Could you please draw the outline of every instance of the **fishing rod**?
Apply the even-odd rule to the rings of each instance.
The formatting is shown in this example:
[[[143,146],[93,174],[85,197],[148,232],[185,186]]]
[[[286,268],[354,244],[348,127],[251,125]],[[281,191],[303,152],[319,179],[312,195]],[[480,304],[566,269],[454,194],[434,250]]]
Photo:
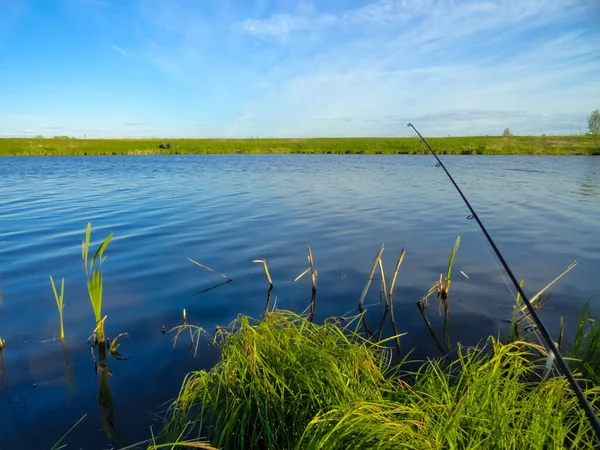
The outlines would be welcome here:
[[[441,167],[445,172],[471,213],[466,219],[476,221],[519,294],[527,307],[537,327],[541,333],[547,345],[557,361],[561,371],[568,380],[579,402],[581,407],[585,412],[595,432],[596,438],[600,443],[600,423],[588,400],[573,375],[566,362],[560,353],[550,334],[538,315],[536,310],[533,306],[512,272],[481,220],[454,179],[436,153],[411,122],[406,125],[411,128],[416,132],[420,139],[426,146],[437,161],[436,167]]]

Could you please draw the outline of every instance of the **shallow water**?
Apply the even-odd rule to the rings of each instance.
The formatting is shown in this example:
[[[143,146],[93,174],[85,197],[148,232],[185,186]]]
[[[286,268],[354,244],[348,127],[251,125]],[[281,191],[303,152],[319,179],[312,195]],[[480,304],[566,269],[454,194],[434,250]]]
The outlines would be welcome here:
[[[186,371],[213,366],[219,355],[205,339],[194,358],[186,335],[173,347],[173,333],[161,333],[182,323],[182,309],[186,308],[188,321],[211,331],[230,322],[240,313],[258,317],[264,309],[268,286],[262,266],[251,260],[266,258],[275,286],[271,295],[271,305],[300,312],[308,307],[311,294],[310,277],[292,282],[307,266],[307,246],[311,245],[318,274],[316,321],[332,315],[353,314],[380,243],[385,242],[384,263],[389,278],[401,247],[407,249],[394,294],[396,318],[405,351],[415,347],[414,358],[440,354],[414,304],[446,269],[448,257],[458,234],[463,239],[455,261],[447,331],[452,342],[474,344],[491,333],[505,332],[514,300],[476,225],[441,169],[428,156],[390,155],[216,155],[194,156],[0,158],[0,335],[7,340],[0,367],[0,449],[51,447],[80,417],[87,415],[66,440],[70,448],[98,449],[129,444],[149,437],[152,423],[157,431],[162,404],[175,396]],[[552,289],[552,295],[541,316],[556,334],[563,315],[568,335],[585,300],[596,294],[600,257],[600,157],[531,157],[451,156],[444,159],[519,278],[526,278],[526,292],[537,292],[576,259],[579,265]],[[81,256],[81,243],[87,222],[92,221],[94,246],[113,231],[104,266],[104,306],[108,336],[127,332],[119,348],[128,361],[107,360],[113,374],[108,379],[113,408],[106,402],[106,385],[99,405],[100,382],[87,339],[96,325],[86,291]],[[60,343],[57,311],[48,277],[65,278],[65,343]],[[382,310],[376,280],[365,301],[371,328],[376,328]],[[188,262],[188,256],[234,279],[231,283],[194,296],[223,279]],[[444,347],[443,322],[433,301],[428,318]]]

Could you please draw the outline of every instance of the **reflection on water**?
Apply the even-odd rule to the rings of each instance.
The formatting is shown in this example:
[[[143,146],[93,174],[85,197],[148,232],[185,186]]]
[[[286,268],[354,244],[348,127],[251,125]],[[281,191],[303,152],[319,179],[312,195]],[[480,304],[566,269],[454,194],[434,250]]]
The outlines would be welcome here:
[[[0,347],[0,382],[6,397],[7,403],[10,404],[11,402],[11,397],[9,387],[8,376],[6,370],[4,358],[4,349]]]
[[[95,347],[98,349],[98,359],[99,363],[97,363],[94,356],[94,365],[99,379],[99,387],[98,402],[100,406],[100,416],[102,429],[109,441],[115,440],[121,448],[128,445],[123,436],[118,432],[112,393],[110,388],[109,377],[113,375],[108,364],[107,357],[108,352],[106,346],[102,344]],[[94,350],[92,347],[92,354],[94,355]]]
[[[66,345],[64,341],[61,341],[61,347],[63,355],[65,366],[65,373],[66,385],[67,389],[65,395],[65,404],[68,405],[70,404],[71,398],[77,394],[77,386],[73,369],[72,369]]]
[[[305,311],[315,321],[353,316],[368,279],[384,284],[374,273],[394,273],[395,257],[373,269],[373,257],[383,240],[388,248],[405,249],[406,255],[392,293],[381,287],[366,290],[361,324],[371,339],[402,334],[401,357],[411,350],[411,360],[448,353],[457,341],[469,346],[507,326],[514,301],[467,213],[453,187],[428,156],[241,155],[237,156],[2,158],[0,166],[0,302],[0,334],[8,343],[0,361],[0,389],[7,402],[0,402],[1,448],[51,448],[57,430],[67,430],[85,414],[90,415],[68,437],[69,448],[97,449],[145,440],[163,405],[176,395],[185,372],[214,366],[220,353],[202,333],[190,335],[190,345],[173,346],[171,330],[181,325],[181,311],[185,309],[197,329],[214,330],[218,324],[228,324],[241,313],[256,317],[273,308]],[[552,299],[540,312],[550,329],[564,316],[566,341],[584,301],[596,293],[596,280],[600,267],[600,157],[442,157],[519,278],[527,279],[527,288],[536,293],[575,258],[579,265],[552,288]],[[129,332],[127,346],[136,356],[125,363],[97,350],[97,373],[90,377],[90,353],[85,341],[95,321],[87,297],[80,246],[88,220],[101,236],[113,231],[115,238],[105,255],[103,312],[111,329]],[[445,308],[420,311],[415,304],[447,267],[448,255],[458,234],[462,244],[453,266],[470,277],[452,280],[452,296]],[[66,292],[64,316],[67,344],[50,348],[46,341],[58,335],[56,307],[46,281],[51,273],[65,278]],[[318,258],[318,297],[312,281],[293,282],[306,268],[308,245]],[[236,281],[229,282],[190,263],[189,256],[220,269]],[[265,286],[265,275],[253,262],[258,255],[268,261],[274,288]]]
[[[576,192],[581,195],[587,197],[594,197],[600,195],[600,171],[597,172],[591,169],[583,171],[580,187]]]

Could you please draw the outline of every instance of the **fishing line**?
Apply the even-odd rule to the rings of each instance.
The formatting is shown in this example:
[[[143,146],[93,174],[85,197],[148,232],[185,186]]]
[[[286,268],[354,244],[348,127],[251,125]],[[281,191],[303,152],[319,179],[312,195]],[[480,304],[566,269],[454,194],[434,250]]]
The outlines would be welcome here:
[[[505,275],[502,271],[496,260],[490,250],[488,244],[487,246],[484,240],[484,237],[478,227],[476,230],[477,235],[491,260],[496,268],[505,285],[510,293],[512,298],[516,301],[517,297],[516,293],[512,289]]]
[[[550,352],[552,353],[562,372],[570,384],[582,408],[586,414],[595,432],[596,438],[600,443],[600,423],[591,406],[564,359],[547,329],[538,315],[536,310],[531,303],[485,227],[475,211],[449,172],[436,153],[411,122],[406,125],[411,128],[416,132],[420,139],[426,146],[437,161],[436,167],[441,167],[444,171],[452,183],[471,213],[466,219],[470,220],[474,219],[479,226],[511,281],[527,307]]]

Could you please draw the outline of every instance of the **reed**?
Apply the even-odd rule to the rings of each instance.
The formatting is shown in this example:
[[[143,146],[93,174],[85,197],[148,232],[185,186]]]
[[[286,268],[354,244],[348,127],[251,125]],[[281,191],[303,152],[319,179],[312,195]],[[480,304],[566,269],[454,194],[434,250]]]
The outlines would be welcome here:
[[[509,336],[509,342],[518,339],[521,335],[519,327],[525,320],[528,324],[528,327],[532,329],[535,333],[537,328],[533,320],[530,315],[530,311],[524,303],[522,298],[519,292],[517,292],[515,303],[513,307],[513,312],[511,318],[511,328]],[[538,310],[546,304],[550,297],[550,293],[546,292],[552,286],[577,265],[578,264],[574,261],[560,274],[556,277],[542,289],[530,298],[529,300],[534,310]],[[521,280],[519,283],[520,287],[523,288],[525,281]]]
[[[51,284],[57,305],[58,310],[59,314],[60,324],[60,339],[63,340],[65,336],[64,333],[63,312],[64,308],[64,277],[61,281],[61,291],[60,295],[58,295],[52,276],[50,277]]]
[[[272,287],[273,285],[272,279],[269,272],[267,263],[266,259],[262,259],[260,260],[253,260],[253,263],[261,263],[263,264],[265,273],[270,286]]]
[[[458,236],[455,242],[455,244],[449,258],[446,277],[441,273],[439,280],[435,282],[427,292],[418,302],[422,308],[428,307],[428,298],[435,292],[440,302],[440,312],[443,308],[445,316],[445,319],[447,319],[449,305],[448,304],[448,299],[449,291],[452,279],[451,276],[454,260],[459,247],[461,238]],[[462,274],[467,278],[466,274]]]
[[[302,278],[306,274],[310,272],[311,276],[312,289],[316,291],[317,285],[317,278],[318,274],[316,269],[315,269],[313,257],[311,249],[309,245],[308,249],[308,253],[307,258],[309,263],[309,267],[298,276],[294,281],[295,282]]]
[[[194,260],[190,258],[187,259],[192,262],[194,264],[206,270],[216,274],[225,279],[229,282],[234,280],[229,277],[213,269]]]
[[[400,352],[400,340],[398,336],[398,331],[395,318],[393,299],[393,294],[399,270],[404,258],[405,254],[404,248],[402,248],[397,261],[388,295],[389,301],[390,315],[392,326],[393,331],[396,338],[396,347],[398,352]]]
[[[458,236],[455,242],[455,244],[449,258],[447,272],[445,280],[440,274],[439,291],[439,296],[444,303],[447,299],[452,279],[451,278],[451,274],[454,260],[459,247],[461,238]]]
[[[359,308],[362,308],[364,301],[376,270],[380,263],[381,257],[384,250],[384,244],[382,243],[376,255],[369,277],[359,300],[358,305]]]
[[[111,232],[108,237],[100,244],[90,260],[89,257],[89,252],[91,233],[91,223],[88,223],[86,231],[85,239],[82,244],[82,259],[84,264],[87,286],[89,295],[96,321],[96,341],[103,345],[105,340],[104,329],[104,319],[101,319],[102,315],[103,287],[102,264],[105,259],[103,255],[113,236]]]

